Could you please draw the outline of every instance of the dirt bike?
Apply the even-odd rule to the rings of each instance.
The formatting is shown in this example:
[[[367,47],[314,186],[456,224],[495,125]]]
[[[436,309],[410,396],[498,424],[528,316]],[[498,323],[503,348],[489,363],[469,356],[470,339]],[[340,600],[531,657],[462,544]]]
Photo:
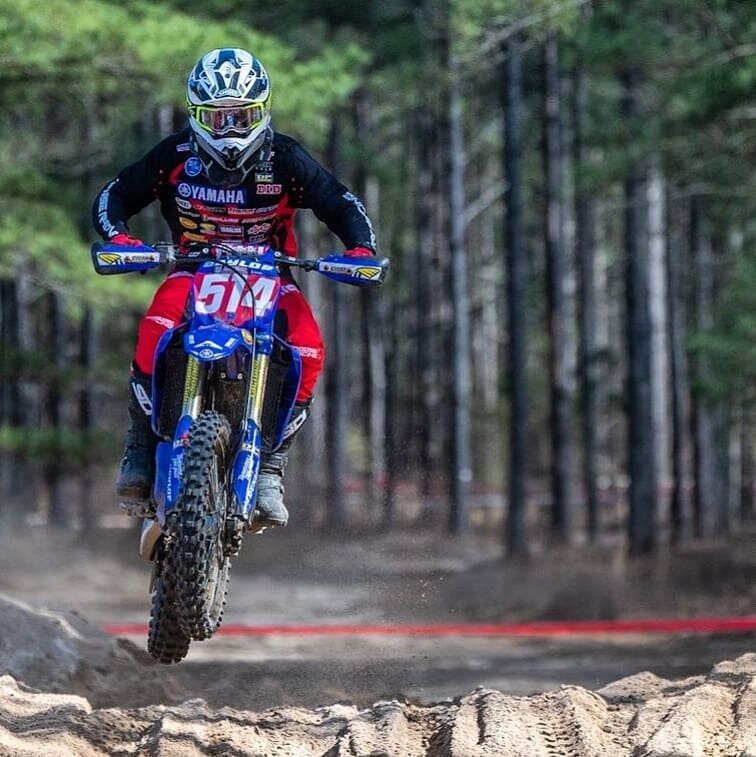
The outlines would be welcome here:
[[[95,271],[105,275],[144,271],[166,264],[195,269],[185,320],[162,337],[156,351],[152,388],[152,429],[158,437],[155,480],[152,495],[153,516],[143,520],[139,555],[154,563],[150,587],[152,602],[147,651],[161,663],[179,662],[187,655],[191,641],[209,639],[221,624],[229,578],[230,558],[239,553],[245,531],[261,530],[255,524],[256,486],[261,454],[279,447],[293,410],[301,369],[299,353],[274,332],[282,273],[292,268],[318,272],[338,282],[364,286],[381,285],[388,270],[388,259],[354,258],[332,255],[313,260],[292,258],[263,245],[194,244],[180,251],[169,243],[134,248],[96,242],[91,248]]]

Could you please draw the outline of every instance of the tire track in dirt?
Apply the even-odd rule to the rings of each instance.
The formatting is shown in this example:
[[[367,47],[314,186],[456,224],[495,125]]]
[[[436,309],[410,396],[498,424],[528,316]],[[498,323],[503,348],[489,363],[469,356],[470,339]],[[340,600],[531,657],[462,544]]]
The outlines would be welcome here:
[[[672,682],[644,673],[616,682],[596,693],[574,686],[528,697],[511,697],[491,689],[479,689],[464,697],[426,707],[395,701],[381,702],[362,710],[344,703],[315,709],[283,708],[261,712],[209,708],[203,700],[191,700],[179,706],[94,710],[85,698],[74,695],[41,693],[15,681],[10,675],[0,677],[0,755],[92,756],[137,754],[161,756],[207,754],[277,757],[608,757],[747,757],[756,756],[756,653],[716,665],[708,675]]]
[[[638,757],[654,757],[665,754],[668,745],[673,744],[680,753],[708,757],[738,757],[742,750],[734,744],[737,738],[732,715],[732,709],[738,692],[717,684],[707,682],[679,695],[662,715],[658,726],[638,753]]]
[[[744,684],[740,692],[740,697],[736,705],[734,713],[735,724],[742,737],[743,752],[742,757],[756,757],[756,680],[752,679]]]
[[[326,753],[325,757],[352,757],[356,755],[389,755],[400,754],[409,757],[422,757],[427,754],[427,749],[423,719],[399,703],[395,702],[380,703],[368,710],[356,713],[338,734],[334,746]]]

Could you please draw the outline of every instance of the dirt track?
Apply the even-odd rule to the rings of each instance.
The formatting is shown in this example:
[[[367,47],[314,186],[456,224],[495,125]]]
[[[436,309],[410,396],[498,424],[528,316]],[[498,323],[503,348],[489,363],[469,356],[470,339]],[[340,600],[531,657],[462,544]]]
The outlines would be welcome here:
[[[199,754],[310,757],[652,757],[750,757],[756,754],[756,655],[747,655],[733,662],[720,663],[708,675],[672,683],[645,673],[621,680],[596,693],[577,687],[563,687],[556,691],[528,697],[512,697],[493,690],[480,689],[460,699],[428,707],[414,706],[396,701],[380,702],[364,710],[338,704],[315,709],[285,708],[257,713],[226,708],[214,711],[199,699],[174,707],[155,706],[133,710],[93,710],[86,699],[77,696],[36,693],[7,676],[0,678],[0,747],[4,754],[86,757],[90,755],[190,755]]]
[[[257,755],[394,757],[431,756],[616,757],[756,757],[756,655],[753,635],[670,637],[620,636],[550,640],[471,638],[322,638],[216,639],[194,646],[186,662],[168,668],[154,664],[143,651],[145,639],[117,640],[99,631],[98,624],[108,620],[143,622],[147,619],[146,567],[134,559],[132,537],[127,534],[94,550],[34,537],[0,548],[0,592],[26,600],[0,599],[0,755]],[[476,544],[458,546],[417,538],[330,543],[276,536],[258,543],[234,568],[228,622],[400,622],[409,620],[509,620],[729,613],[748,614],[753,609],[753,544],[743,544],[737,559],[731,549],[681,556],[674,565],[607,567],[604,559],[581,563],[574,557],[548,563],[507,567]],[[705,676],[717,659],[740,658],[717,666]],[[638,675],[608,684],[639,670],[655,671]]]
[[[53,757],[132,754],[169,756],[199,754],[316,757],[676,757],[756,757],[756,653],[716,665],[709,674],[672,682],[644,672],[608,685],[595,692],[574,685],[522,698],[482,687],[464,697],[425,706],[404,701],[381,701],[363,709],[351,704],[332,704],[311,709],[288,706],[256,712],[238,706],[214,708],[198,697],[176,705],[94,708],[90,701],[124,703],[128,701],[180,701],[191,686],[231,702],[246,699],[244,687],[256,688],[255,677],[227,677],[216,667],[214,688],[192,678],[192,666],[163,667],[155,665],[134,643],[109,637],[80,616],[36,608],[0,595],[0,670],[9,673],[0,677],[0,755],[49,755]],[[279,696],[296,699],[298,694],[279,683]],[[316,686],[312,696],[324,697],[323,691]],[[20,682],[31,682],[47,694]]]

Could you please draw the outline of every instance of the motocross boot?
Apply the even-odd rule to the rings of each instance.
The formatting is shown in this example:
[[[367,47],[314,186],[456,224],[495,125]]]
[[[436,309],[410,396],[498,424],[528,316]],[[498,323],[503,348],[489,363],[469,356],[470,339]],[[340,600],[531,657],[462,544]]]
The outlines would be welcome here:
[[[288,512],[283,500],[284,491],[283,478],[288,459],[288,451],[294,439],[301,429],[309,416],[311,401],[296,403],[289,423],[284,433],[284,439],[280,447],[275,452],[263,452],[258,477],[255,525],[270,527],[287,525],[288,519]]]
[[[150,499],[155,471],[155,451],[158,439],[153,433],[151,427],[151,378],[134,367],[130,380],[130,392],[128,410],[130,422],[126,435],[124,455],[121,464],[120,474],[116,484],[116,492],[122,500],[121,507],[131,515],[147,518],[151,513]]]

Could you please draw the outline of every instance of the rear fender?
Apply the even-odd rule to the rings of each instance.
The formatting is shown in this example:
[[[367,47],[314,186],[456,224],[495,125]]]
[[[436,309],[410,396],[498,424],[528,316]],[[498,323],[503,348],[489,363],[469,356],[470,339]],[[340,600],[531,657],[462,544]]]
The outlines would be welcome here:
[[[152,561],[154,558],[155,550],[159,539],[163,533],[162,529],[158,521],[151,519],[144,519],[141,530],[139,553],[141,558],[147,561]]]

